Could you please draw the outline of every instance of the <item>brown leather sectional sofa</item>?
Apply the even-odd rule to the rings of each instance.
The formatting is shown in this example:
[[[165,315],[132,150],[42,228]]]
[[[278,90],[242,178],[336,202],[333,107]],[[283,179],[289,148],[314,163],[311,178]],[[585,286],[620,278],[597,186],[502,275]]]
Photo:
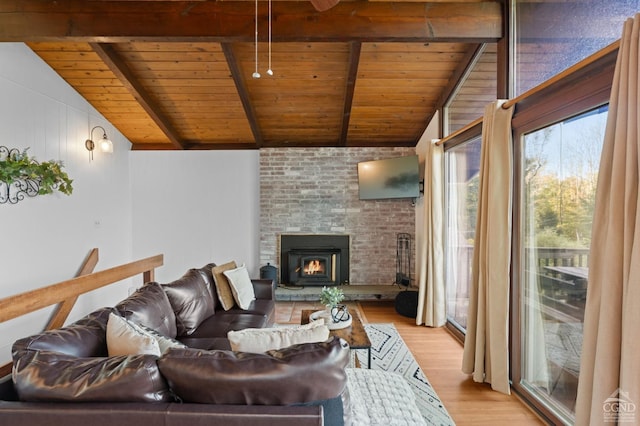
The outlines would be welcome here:
[[[214,263],[189,271],[179,279],[167,284],[147,283],[136,292],[113,307],[102,308],[67,326],[17,340],[13,346],[13,375],[0,380],[0,424],[31,425],[88,425],[139,424],[154,425],[297,425],[342,425],[350,421],[344,414],[349,412],[345,370],[349,349],[345,342],[336,338],[326,342],[303,344],[259,354],[232,352],[226,337],[228,331],[272,326],[275,319],[274,285],[270,280],[251,280],[256,298],[246,311],[236,307],[226,311],[219,306],[211,271]],[[111,312],[124,317],[173,342],[175,346],[159,357],[152,355],[130,355],[108,356],[106,337],[107,322]]]

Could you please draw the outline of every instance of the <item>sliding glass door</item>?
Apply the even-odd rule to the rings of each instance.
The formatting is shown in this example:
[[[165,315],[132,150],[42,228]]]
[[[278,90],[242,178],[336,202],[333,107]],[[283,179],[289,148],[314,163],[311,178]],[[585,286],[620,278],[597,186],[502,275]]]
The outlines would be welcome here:
[[[471,279],[471,270],[475,232],[478,193],[481,139],[479,136],[447,150],[445,155],[446,181],[446,194],[445,275],[447,298],[447,321],[464,333],[467,325],[467,312],[469,300],[469,287]]]
[[[608,108],[601,107],[549,126],[527,133],[522,136],[520,230],[520,285],[521,386],[567,424],[573,421],[581,354],[585,302],[588,283],[589,251],[598,168]]]

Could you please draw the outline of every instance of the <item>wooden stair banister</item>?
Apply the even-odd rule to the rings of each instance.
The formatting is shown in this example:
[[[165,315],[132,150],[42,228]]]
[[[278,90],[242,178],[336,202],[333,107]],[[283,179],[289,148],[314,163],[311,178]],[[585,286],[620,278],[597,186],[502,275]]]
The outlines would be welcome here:
[[[97,261],[97,249],[93,250],[85,261],[77,277],[34,290],[0,299],[0,323],[4,322],[52,305],[60,303],[46,329],[61,322],[64,323],[78,296],[108,285],[142,274],[144,282],[154,279],[154,269],[163,265],[163,254],[156,255],[101,271],[81,275],[84,271],[93,270]],[[0,378],[11,373],[12,363],[0,366]]]
[[[4,322],[63,301],[68,299],[151,270],[163,265],[163,255],[158,255],[147,258],[75,278],[45,287],[8,297],[0,300],[0,322]]]
[[[55,309],[49,322],[44,330],[48,330],[62,327],[79,296],[80,295],[76,295],[59,303]],[[99,259],[98,249],[94,248],[90,252],[88,256],[85,260],[76,277],[86,275],[92,273]]]

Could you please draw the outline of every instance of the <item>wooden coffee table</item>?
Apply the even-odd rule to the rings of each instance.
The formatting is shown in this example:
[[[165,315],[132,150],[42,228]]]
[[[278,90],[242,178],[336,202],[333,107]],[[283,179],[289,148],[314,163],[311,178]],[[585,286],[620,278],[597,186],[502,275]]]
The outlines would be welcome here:
[[[339,337],[345,340],[349,344],[351,349],[368,349],[368,368],[371,369],[371,342],[368,336],[361,320],[357,312],[350,312],[352,319],[352,324],[348,327],[342,329],[330,330],[330,335]],[[318,310],[301,310],[301,324],[305,324],[309,323],[309,318],[312,313]]]

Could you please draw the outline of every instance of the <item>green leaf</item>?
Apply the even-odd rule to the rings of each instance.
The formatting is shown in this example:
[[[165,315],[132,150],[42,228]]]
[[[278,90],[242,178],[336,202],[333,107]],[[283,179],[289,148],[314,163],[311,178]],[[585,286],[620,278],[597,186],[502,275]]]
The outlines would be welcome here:
[[[4,160],[0,161],[0,181],[4,182],[8,185],[21,180],[31,180],[36,182],[39,187],[38,194],[49,194],[56,190],[70,196],[73,190],[72,181],[64,170],[62,162],[53,160],[39,163],[33,158],[29,157],[26,148],[22,152],[12,151]]]

